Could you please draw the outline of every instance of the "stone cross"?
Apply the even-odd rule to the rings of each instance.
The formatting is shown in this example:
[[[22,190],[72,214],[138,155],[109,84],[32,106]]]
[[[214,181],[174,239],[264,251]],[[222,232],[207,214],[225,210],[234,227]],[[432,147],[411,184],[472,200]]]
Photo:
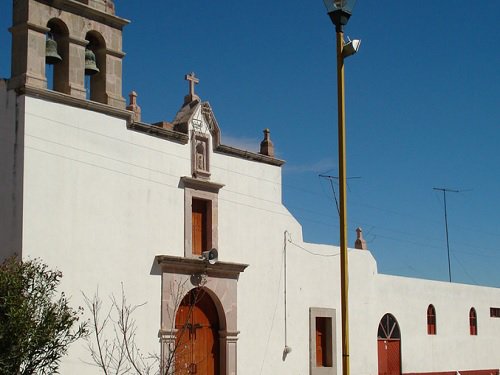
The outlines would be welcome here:
[[[195,85],[199,83],[199,79],[196,77],[194,72],[190,73],[185,76],[185,80],[189,81],[189,93],[188,95],[193,98],[197,97],[195,94]]]

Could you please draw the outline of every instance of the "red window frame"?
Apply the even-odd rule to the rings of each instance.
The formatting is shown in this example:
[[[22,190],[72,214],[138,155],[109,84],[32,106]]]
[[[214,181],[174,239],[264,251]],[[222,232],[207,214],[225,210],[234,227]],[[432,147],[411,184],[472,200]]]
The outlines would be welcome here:
[[[428,335],[436,335],[437,333],[436,316],[436,312],[434,307],[431,303],[428,307],[427,312],[427,331]]]
[[[469,321],[470,335],[476,336],[477,334],[477,315],[476,310],[472,307],[469,312]]]

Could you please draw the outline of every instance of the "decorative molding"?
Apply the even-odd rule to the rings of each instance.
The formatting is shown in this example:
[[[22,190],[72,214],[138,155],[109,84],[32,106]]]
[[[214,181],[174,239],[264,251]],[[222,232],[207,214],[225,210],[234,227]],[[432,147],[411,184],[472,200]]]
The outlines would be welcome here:
[[[198,273],[205,273],[210,277],[237,279],[240,273],[244,271],[248,266],[248,264],[233,263],[227,262],[216,262],[215,264],[211,264],[204,260],[196,258],[190,258],[165,255],[158,255],[154,258],[161,267],[163,272],[190,275]]]
[[[87,18],[107,25],[116,28],[121,29],[125,26],[131,22],[126,19],[107,13],[89,6],[77,1],[73,0],[36,0],[45,4],[55,8],[82,16]]]
[[[132,122],[128,124],[128,128],[132,130],[165,139],[176,142],[182,144],[186,144],[190,141],[188,135],[177,131],[167,129],[157,126],[141,122]]]
[[[207,180],[210,178],[210,163],[209,140],[209,135],[196,131],[192,131],[191,141],[191,154],[192,176],[196,178]]]
[[[215,149],[216,152],[245,159],[259,162],[273,165],[278,166],[282,166],[286,162],[283,160],[271,157],[257,153],[243,150],[239,149],[233,147],[220,144]]]
[[[133,112],[127,110],[121,109],[105,104],[75,97],[70,95],[55,91],[26,85],[16,89],[18,95],[26,95],[37,98],[45,99],[53,102],[93,111],[120,118],[127,120],[129,123],[132,120]]]
[[[125,57],[126,55],[127,54],[122,51],[114,50],[115,49],[106,48],[106,54],[112,56],[116,57],[121,59]]]
[[[33,30],[44,34],[48,33],[50,30],[50,28],[29,22],[24,22],[26,23],[20,23],[13,26],[9,28],[9,32],[24,31]]]
[[[193,178],[187,176],[183,176],[182,178],[181,176],[181,181],[185,188],[189,188],[193,189],[216,193],[223,187],[226,185],[218,183],[217,183],[204,180],[201,180]]]

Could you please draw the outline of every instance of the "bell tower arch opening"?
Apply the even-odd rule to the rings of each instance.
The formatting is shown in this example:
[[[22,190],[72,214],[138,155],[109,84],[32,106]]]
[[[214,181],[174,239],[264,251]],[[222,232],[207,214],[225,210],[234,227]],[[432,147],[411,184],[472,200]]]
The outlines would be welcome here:
[[[115,15],[113,0],[50,0],[14,0],[13,5],[13,24],[10,30],[12,37],[11,77],[8,82],[9,89],[19,89],[60,102],[74,104],[76,100],[90,100],[120,109],[125,109],[126,105],[125,100],[122,96],[122,61],[125,55],[122,49],[122,30],[130,22]],[[71,96],[55,95],[52,90]],[[86,74],[94,73],[86,83]]]
[[[96,31],[89,31],[86,35],[85,39],[88,41],[85,52],[85,84],[87,95],[87,99],[102,103],[107,103],[106,86],[106,43],[101,34]]]
[[[45,57],[45,76],[47,80],[47,88],[58,92],[69,93],[69,31],[65,23],[61,19],[53,18],[48,21],[47,26],[49,30],[47,33]]]

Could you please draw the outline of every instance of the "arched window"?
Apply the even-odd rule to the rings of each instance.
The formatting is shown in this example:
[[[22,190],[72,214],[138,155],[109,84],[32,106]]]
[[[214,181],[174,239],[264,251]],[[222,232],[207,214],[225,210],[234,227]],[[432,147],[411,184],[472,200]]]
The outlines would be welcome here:
[[[428,307],[427,312],[427,331],[428,335],[435,335],[437,334],[436,315],[435,309],[433,305],[431,303]]]
[[[106,92],[106,44],[102,35],[95,31],[89,31],[86,35],[86,39],[88,42],[86,49],[85,83],[87,94],[87,99],[102,103],[107,103]]]
[[[477,335],[477,317],[476,310],[472,307],[470,310],[469,315],[469,319],[470,335]]]

